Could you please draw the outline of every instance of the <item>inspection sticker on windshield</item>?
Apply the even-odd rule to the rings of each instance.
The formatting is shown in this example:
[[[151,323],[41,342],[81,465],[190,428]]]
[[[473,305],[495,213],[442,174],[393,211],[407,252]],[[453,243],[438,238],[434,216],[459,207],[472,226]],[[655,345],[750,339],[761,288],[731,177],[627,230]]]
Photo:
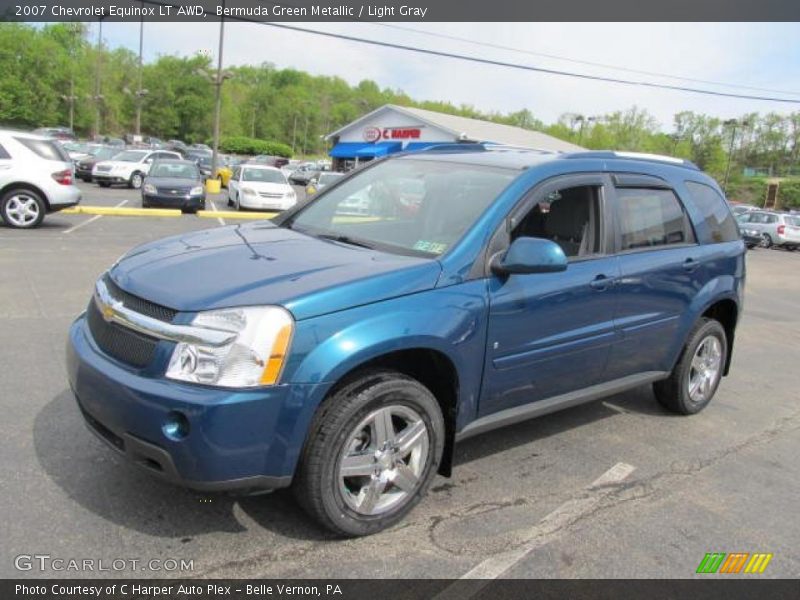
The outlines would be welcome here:
[[[432,242],[423,240],[420,240],[415,243],[413,247],[416,250],[437,254],[442,254],[447,248],[447,244],[445,243]]]

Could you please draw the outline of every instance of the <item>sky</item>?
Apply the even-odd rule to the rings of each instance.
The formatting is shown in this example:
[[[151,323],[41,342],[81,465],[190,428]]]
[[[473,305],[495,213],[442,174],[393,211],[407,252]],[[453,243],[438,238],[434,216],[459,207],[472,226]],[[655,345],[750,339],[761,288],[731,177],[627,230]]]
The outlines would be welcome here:
[[[751,112],[791,112],[800,110],[800,23],[427,23],[309,23],[296,25],[306,28],[508,62],[588,74],[663,83],[742,94],[791,98],[797,103],[781,103],[710,96],[591,81],[506,68],[365,45],[256,24],[228,22],[225,26],[224,66],[271,63],[280,68],[292,67],[318,75],[339,76],[353,85],[364,79],[374,80],[379,86],[402,90],[417,100],[446,100],[458,105],[467,104],[483,111],[511,112],[525,108],[548,124],[565,112],[592,116],[639,106],[654,115],[665,132],[671,129],[673,115],[685,109],[727,119]],[[187,55],[204,52],[216,59],[219,31],[219,23],[146,23],[144,31],[144,59],[149,62],[162,54]],[[105,44],[138,51],[139,23],[106,22],[102,28]],[[541,54],[650,72],[765,89],[770,91],[745,89],[652,76],[546,57]],[[396,29],[400,27],[522,50],[518,52]],[[91,40],[96,39],[96,24],[92,25]]]

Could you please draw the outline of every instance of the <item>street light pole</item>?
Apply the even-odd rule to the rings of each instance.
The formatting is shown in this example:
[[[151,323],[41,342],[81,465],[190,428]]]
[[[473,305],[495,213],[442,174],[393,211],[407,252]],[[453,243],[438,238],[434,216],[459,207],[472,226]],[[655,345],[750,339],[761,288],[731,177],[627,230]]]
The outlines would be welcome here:
[[[220,27],[218,57],[218,61],[216,77],[214,82],[215,88],[215,110],[213,136],[213,148],[212,153],[211,176],[212,178],[216,176],[217,171],[220,128],[221,104],[221,91],[223,80],[223,71],[222,73],[223,57],[224,29],[224,16],[220,20]],[[223,10],[225,4],[223,0]]]
[[[95,135],[100,135],[101,113],[101,108],[100,103],[102,99],[101,90],[101,75],[102,53],[102,24],[103,20],[101,16],[98,20],[99,25],[98,34],[96,75],[94,100],[96,105],[95,124]]]
[[[141,117],[143,96],[147,93],[142,89],[143,81],[143,33],[144,19],[142,15],[140,23],[139,48],[138,67],[138,88],[136,94],[136,116],[135,131],[136,135],[141,135]],[[144,7],[144,2],[142,2],[142,7]]]

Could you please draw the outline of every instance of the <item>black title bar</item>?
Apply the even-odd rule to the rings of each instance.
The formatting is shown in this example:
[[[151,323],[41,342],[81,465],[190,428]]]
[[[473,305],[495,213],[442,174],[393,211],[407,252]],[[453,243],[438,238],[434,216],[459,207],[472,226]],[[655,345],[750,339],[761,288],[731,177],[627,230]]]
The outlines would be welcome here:
[[[344,0],[325,2],[306,0],[269,1],[258,0],[0,0],[0,20],[36,22],[63,21],[141,21],[205,22],[221,20],[292,22],[361,21],[452,22],[543,22],[552,21],[571,22],[592,21],[596,22],[669,21],[693,22],[778,21],[800,21],[800,0],[643,0],[490,0],[387,0],[371,3],[360,0]]]

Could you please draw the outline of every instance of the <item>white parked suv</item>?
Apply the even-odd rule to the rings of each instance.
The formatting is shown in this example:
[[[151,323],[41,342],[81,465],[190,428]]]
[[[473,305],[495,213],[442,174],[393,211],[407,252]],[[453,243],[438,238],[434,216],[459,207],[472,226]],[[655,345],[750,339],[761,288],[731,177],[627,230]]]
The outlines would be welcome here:
[[[294,207],[297,202],[296,192],[287,180],[286,176],[279,168],[263,165],[246,163],[235,167],[228,183],[228,205],[233,207],[237,210],[243,209],[272,210],[282,211]]]
[[[63,148],[53,139],[14,130],[0,130],[0,215],[7,226],[18,228],[32,228],[40,225],[46,213],[60,210],[78,204],[81,199],[81,192],[74,184],[73,165]]]
[[[114,184],[124,184],[135,189],[139,189],[153,162],[159,159],[182,159],[181,155],[175,152],[162,150],[141,150],[131,149],[122,151],[111,160],[97,162],[92,169],[92,179],[102,187],[108,187]]]

